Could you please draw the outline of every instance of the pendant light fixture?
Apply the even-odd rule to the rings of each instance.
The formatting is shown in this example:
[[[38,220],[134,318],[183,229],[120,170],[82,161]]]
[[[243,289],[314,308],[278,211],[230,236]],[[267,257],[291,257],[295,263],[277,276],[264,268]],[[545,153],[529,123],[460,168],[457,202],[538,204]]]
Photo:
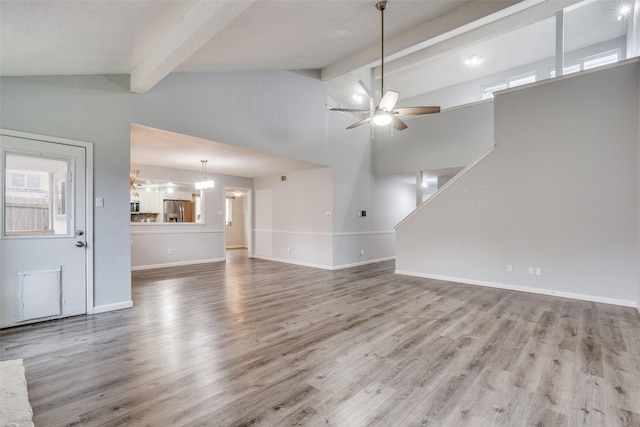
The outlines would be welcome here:
[[[200,180],[196,181],[195,186],[196,189],[202,189],[213,188],[214,186],[214,181],[210,179],[207,179],[206,166],[208,160],[201,160],[202,166],[203,178]]]

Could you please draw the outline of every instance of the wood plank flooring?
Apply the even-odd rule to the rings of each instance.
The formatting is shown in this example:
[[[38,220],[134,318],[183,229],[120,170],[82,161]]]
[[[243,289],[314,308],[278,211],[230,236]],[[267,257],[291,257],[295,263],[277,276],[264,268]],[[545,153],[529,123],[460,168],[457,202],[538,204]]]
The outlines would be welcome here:
[[[229,262],[133,272],[133,309],[31,325],[0,331],[1,360],[23,358],[36,427],[72,426],[522,426],[640,426],[640,316],[636,309],[394,275],[393,261],[332,272],[247,258],[235,251]]]

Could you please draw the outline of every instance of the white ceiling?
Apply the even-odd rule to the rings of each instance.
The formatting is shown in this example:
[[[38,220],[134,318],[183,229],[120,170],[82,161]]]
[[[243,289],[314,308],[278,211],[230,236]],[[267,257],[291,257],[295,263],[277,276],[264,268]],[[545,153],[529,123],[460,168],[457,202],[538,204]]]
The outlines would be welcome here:
[[[131,74],[133,91],[145,92],[170,72],[277,69],[296,70],[320,69],[323,81],[379,66],[380,60],[380,12],[374,7],[375,0],[149,0],[123,1],[97,0],[1,0],[0,5],[0,75],[7,76],[113,74]],[[553,16],[556,10],[575,4],[579,0],[389,0],[385,15],[386,76],[390,83],[402,88],[401,97],[409,97],[431,89],[434,82],[446,77],[447,85],[462,67],[462,57],[482,42],[481,51],[500,51],[507,58],[515,56],[524,61],[523,52],[529,52],[534,59],[542,55],[537,46],[549,47],[538,36],[550,37],[546,27],[531,28],[523,42],[527,48],[505,45],[510,32]],[[581,16],[587,27],[567,26],[568,31],[580,31],[576,40],[601,31]],[[594,3],[614,11],[620,0],[600,0]],[[426,72],[429,78],[414,78]]]
[[[202,170],[201,160],[207,160],[207,173],[213,173],[253,178],[290,173],[298,171],[324,167],[318,164],[267,154],[244,148],[144,126],[133,124],[131,128],[131,163],[159,166],[187,170]]]
[[[153,0],[120,1],[107,0],[0,0],[0,76],[130,74],[132,91],[144,93],[172,71],[184,72],[275,69],[296,70],[315,69],[326,82],[332,105],[345,105],[355,91],[360,91],[359,78],[374,87],[379,86],[380,68],[380,13],[375,7],[375,0]],[[577,4],[579,0],[390,0],[385,13],[385,86],[399,91],[401,99],[538,60],[553,54],[553,17],[557,10]],[[256,167],[248,151],[190,137],[167,136],[149,129],[132,134],[132,161],[149,164],[153,159],[168,167],[197,168],[202,155],[210,156],[211,167],[223,173],[245,176],[269,173]],[[566,38],[568,47],[578,47],[586,42],[602,41],[624,34],[624,26],[615,23],[615,10],[622,0],[586,0],[590,6],[567,13]],[[215,159],[225,158],[239,165],[254,164],[240,172],[224,172],[221,164],[214,166]],[[485,59],[482,67],[471,71],[463,66],[464,58],[475,53]],[[161,147],[169,149],[179,142],[191,156],[162,155]],[[282,163],[271,157],[270,163],[293,171],[303,166],[300,162]],[[611,18],[612,25],[601,25],[604,18]]]

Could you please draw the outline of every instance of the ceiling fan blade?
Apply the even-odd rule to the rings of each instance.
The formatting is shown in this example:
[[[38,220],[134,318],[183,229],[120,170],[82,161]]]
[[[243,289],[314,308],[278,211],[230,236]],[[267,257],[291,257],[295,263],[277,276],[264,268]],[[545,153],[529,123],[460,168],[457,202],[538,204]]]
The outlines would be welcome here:
[[[352,129],[354,128],[370,122],[371,121],[371,117],[368,117],[355,123],[347,127],[346,129]]]
[[[360,79],[358,82],[359,84],[365,92],[369,97],[373,97],[374,95],[374,94],[371,90],[364,82],[364,81]]]
[[[393,120],[392,122],[394,129],[401,131],[407,128],[407,126],[402,120],[395,116],[391,119]]]
[[[435,113],[440,113],[440,107],[436,106],[420,106],[418,107],[408,107],[398,108],[392,111],[399,116],[419,115]]]
[[[370,113],[370,111],[369,110],[359,109],[339,108],[330,108],[330,111],[347,112],[366,113]]]
[[[388,90],[383,96],[378,107],[379,108],[385,111],[392,111],[397,101],[399,96],[398,92],[392,90]]]

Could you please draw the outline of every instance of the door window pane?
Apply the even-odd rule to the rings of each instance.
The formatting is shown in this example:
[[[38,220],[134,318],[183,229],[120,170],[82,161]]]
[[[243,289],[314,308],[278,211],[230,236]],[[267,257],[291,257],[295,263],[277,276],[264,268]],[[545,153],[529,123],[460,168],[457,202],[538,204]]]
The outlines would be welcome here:
[[[6,153],[5,160],[5,184],[3,206],[5,223],[4,232],[5,236],[58,235],[64,235],[68,233],[70,220],[68,191],[71,187],[68,182],[69,162],[64,160],[39,156],[32,156],[15,153]]]

